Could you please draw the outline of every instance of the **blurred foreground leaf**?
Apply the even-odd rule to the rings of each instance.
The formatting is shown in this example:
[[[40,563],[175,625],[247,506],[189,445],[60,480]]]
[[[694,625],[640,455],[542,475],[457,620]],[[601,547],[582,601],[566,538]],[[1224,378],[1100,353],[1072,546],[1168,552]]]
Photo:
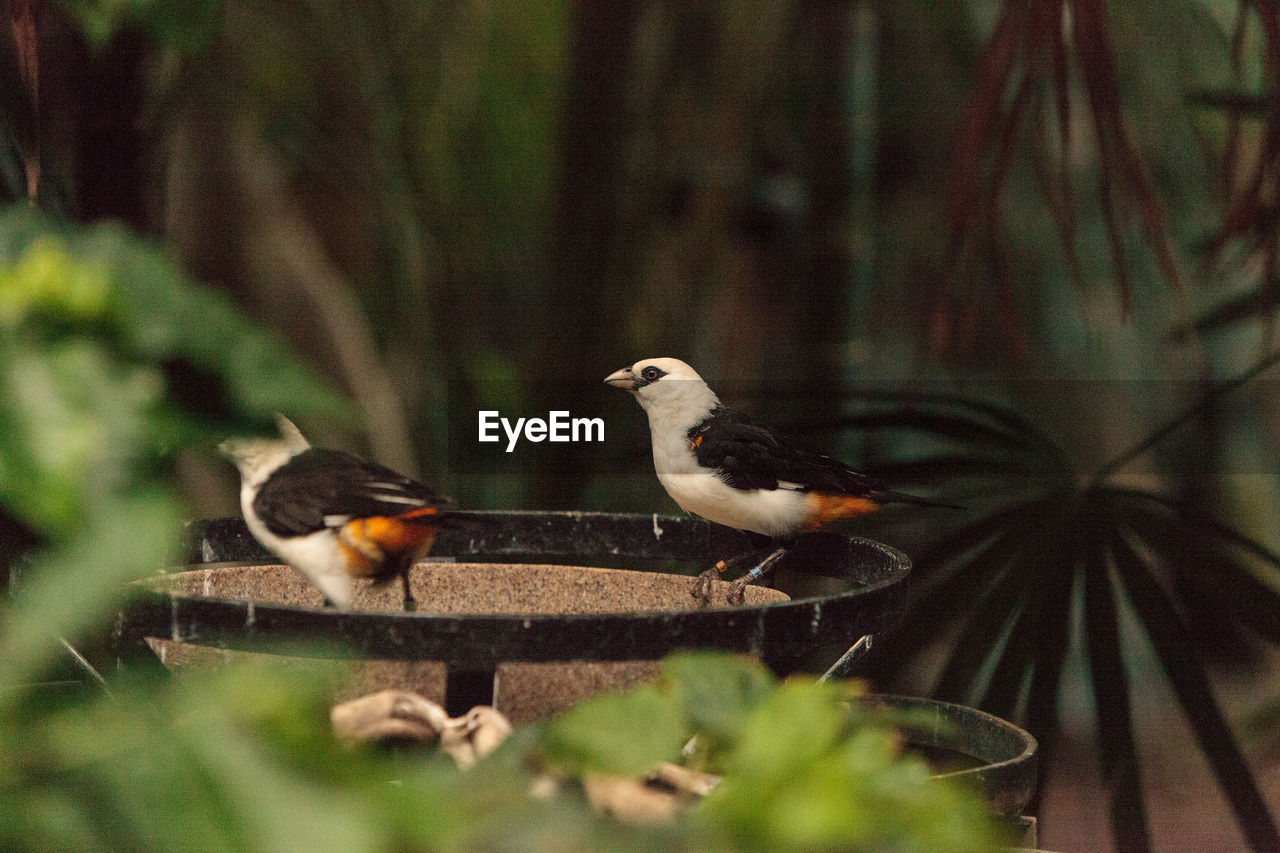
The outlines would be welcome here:
[[[195,670],[165,682],[119,685],[114,699],[103,698],[51,712],[33,706],[23,731],[7,725],[0,740],[0,842],[2,849],[277,851],[311,850],[364,851],[407,849],[589,849],[609,845],[610,828],[570,802],[545,803],[528,797],[528,772],[499,758],[491,771],[463,774],[449,762],[430,755],[402,758],[375,750],[351,750],[336,743],[329,733],[330,680],[318,668],[238,666]]]
[[[563,769],[637,773],[674,758],[680,743],[696,735],[693,764],[724,777],[720,786],[688,814],[688,828],[698,846],[714,849],[990,850],[996,837],[983,805],[971,791],[934,778],[924,760],[903,753],[901,735],[884,717],[855,701],[849,685],[793,680],[778,684],[760,663],[708,652],[675,655],[664,662],[659,684],[590,700],[548,725],[539,745],[546,760]],[[597,749],[590,751],[579,748],[589,737]],[[617,761],[626,755],[625,770]]]
[[[660,761],[678,761],[681,747],[689,736],[683,716],[673,700],[649,685],[624,694],[608,694],[573,708],[548,728],[543,743],[548,753],[562,769],[576,773],[592,770],[618,775],[644,775]]]
[[[58,225],[23,206],[0,211],[0,513],[24,541],[22,584],[0,624],[0,704],[10,705],[53,659],[59,637],[74,639],[106,622],[130,580],[159,570],[173,554],[182,514],[168,475],[175,450],[223,437],[230,425],[267,424],[273,413],[341,413],[342,405],[335,393],[304,371],[271,336],[237,311],[225,297],[190,281],[163,251],[112,224],[85,228]],[[7,580],[9,565],[23,551],[4,549],[0,581]]]

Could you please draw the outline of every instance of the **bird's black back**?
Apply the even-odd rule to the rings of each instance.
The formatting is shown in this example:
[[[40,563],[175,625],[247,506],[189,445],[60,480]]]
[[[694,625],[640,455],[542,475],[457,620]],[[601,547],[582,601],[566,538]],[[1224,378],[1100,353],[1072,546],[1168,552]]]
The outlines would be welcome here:
[[[425,507],[443,507],[449,502],[426,486],[385,467],[370,463],[340,451],[312,448],[295,456],[274,472],[260,488],[253,502],[253,509],[272,533],[278,536],[304,535],[325,528],[325,516],[349,516],[355,518],[378,516],[395,516]]]
[[[728,485],[743,490],[780,488],[779,481],[798,485],[803,491],[865,495],[882,490],[879,482],[830,457],[805,447],[740,413],[726,407],[718,407],[701,423],[689,430],[687,436],[700,465],[714,469]]]

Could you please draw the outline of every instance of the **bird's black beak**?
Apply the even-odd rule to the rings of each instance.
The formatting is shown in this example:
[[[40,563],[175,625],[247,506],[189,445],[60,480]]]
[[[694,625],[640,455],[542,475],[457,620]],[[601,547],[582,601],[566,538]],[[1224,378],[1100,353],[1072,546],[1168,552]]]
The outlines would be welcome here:
[[[639,385],[637,378],[632,369],[628,367],[614,372],[604,379],[604,383],[616,388],[630,391],[634,391]]]

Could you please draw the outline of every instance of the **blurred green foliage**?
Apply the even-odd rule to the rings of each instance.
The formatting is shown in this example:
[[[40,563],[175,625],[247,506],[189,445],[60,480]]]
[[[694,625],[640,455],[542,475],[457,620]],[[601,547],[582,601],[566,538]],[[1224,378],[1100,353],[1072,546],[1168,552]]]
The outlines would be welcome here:
[[[0,212],[0,509],[13,529],[24,531],[33,548],[24,556],[20,601],[0,625],[0,695],[7,696],[14,686],[35,679],[49,662],[56,636],[76,637],[102,622],[124,591],[124,582],[160,568],[173,551],[183,512],[171,475],[174,452],[193,443],[221,438],[228,427],[266,424],[275,411],[342,414],[341,399],[290,358],[272,335],[246,318],[221,294],[193,284],[163,251],[111,224],[83,229],[55,224],[23,206]],[[17,554],[5,549],[6,573]]]
[[[679,761],[683,744],[696,735],[688,764],[724,776],[724,780],[688,817],[691,837],[701,849],[990,850],[998,842],[993,824],[973,792],[933,779],[923,758],[902,754],[902,737],[889,719],[856,701],[862,691],[856,684],[820,684],[801,677],[778,684],[761,664],[716,653],[684,653],[665,660],[658,684],[588,700],[547,725],[541,741],[544,758],[559,770],[636,774],[648,771],[659,761]]]
[[[0,773],[0,841],[5,850],[76,850],[343,851],[526,849],[601,849],[620,834],[572,803],[544,803],[528,797],[529,776],[517,760],[496,755],[492,764],[464,776],[447,759],[398,757],[373,750],[355,750],[336,743],[329,732],[328,701],[332,688],[323,672],[302,668],[241,666],[190,672],[165,683],[115,683],[113,695],[50,708],[33,699],[17,709],[26,725],[5,725],[0,744],[5,769]]]
[[[721,655],[701,655],[668,661],[660,687],[593,699],[543,727],[526,729],[465,774],[431,751],[398,754],[337,744],[329,732],[327,699],[333,686],[321,669],[249,665],[183,672],[168,682],[115,680],[113,696],[45,705],[35,693],[10,710],[26,724],[0,728],[0,846],[6,849],[277,851],[691,849],[990,850],[998,837],[980,801],[952,783],[932,779],[922,759],[902,756],[898,735],[887,722],[859,709],[846,689],[799,682],[775,685],[761,668]],[[616,755],[629,752],[638,762],[626,772],[644,773],[673,752],[646,735],[655,696],[682,718],[681,738],[695,734],[700,690],[689,678],[714,684],[748,678],[764,688],[738,697],[737,719],[712,766],[726,774],[722,786],[670,826],[632,828],[596,816],[572,786],[550,800],[530,797],[534,766],[549,766],[578,773],[622,771]]]

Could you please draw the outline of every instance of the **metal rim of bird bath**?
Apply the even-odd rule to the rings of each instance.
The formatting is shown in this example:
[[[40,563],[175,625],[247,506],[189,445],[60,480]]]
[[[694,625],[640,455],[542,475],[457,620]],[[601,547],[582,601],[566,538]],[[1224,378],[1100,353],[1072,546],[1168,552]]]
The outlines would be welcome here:
[[[655,660],[683,648],[757,653],[778,672],[791,672],[804,654],[821,645],[849,645],[890,628],[902,615],[910,560],[894,548],[864,539],[825,532],[802,537],[780,566],[835,580],[846,587],[839,592],[768,604],[665,611],[580,614],[437,614],[429,612],[345,611],[195,596],[153,589],[140,590],[121,613],[116,631],[122,647],[151,636],[232,649],[261,650],[265,640],[322,638],[345,647],[355,657],[389,660],[440,659],[452,669],[486,670],[500,662]],[[745,534],[698,519],[653,515],[565,512],[496,511],[459,513],[484,523],[440,531],[429,559],[562,558],[573,560],[613,557],[710,562],[751,547]],[[241,520],[226,518],[192,522],[188,536],[187,569],[209,564],[278,562],[251,537]]]

